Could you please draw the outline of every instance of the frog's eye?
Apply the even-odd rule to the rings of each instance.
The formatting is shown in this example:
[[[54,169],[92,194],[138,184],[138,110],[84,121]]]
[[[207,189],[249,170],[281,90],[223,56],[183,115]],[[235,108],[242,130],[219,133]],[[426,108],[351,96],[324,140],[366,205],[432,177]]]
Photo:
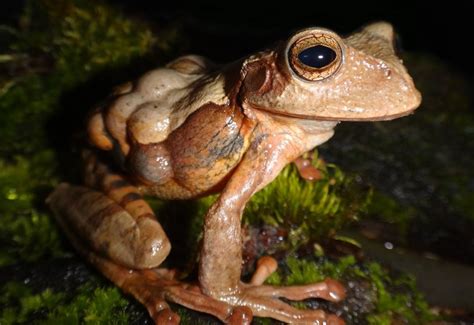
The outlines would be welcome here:
[[[338,41],[331,35],[323,33],[318,33],[316,34],[311,34],[297,40],[291,45],[288,55],[289,63],[294,72],[299,76],[304,79],[311,81],[321,80],[327,78],[335,73],[339,67],[342,60],[342,51]]]

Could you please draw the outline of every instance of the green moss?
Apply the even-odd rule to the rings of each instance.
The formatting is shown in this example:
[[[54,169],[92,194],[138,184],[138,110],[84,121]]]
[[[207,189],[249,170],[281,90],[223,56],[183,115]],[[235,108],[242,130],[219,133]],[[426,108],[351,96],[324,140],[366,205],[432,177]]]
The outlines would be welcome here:
[[[4,266],[21,262],[31,262],[36,261],[42,258],[64,256],[65,253],[60,242],[58,230],[50,215],[32,209],[21,214],[10,214],[2,217],[2,222],[0,228],[0,244],[3,248],[0,252],[0,266]]]
[[[318,264],[311,260],[299,259],[290,255],[285,262],[287,269],[284,274],[277,272],[271,275],[267,280],[267,284],[278,285],[298,285],[319,282],[328,277],[339,279],[347,272],[347,269],[355,264],[355,260],[353,256],[348,256],[340,259],[338,262],[334,263],[327,261],[321,264]]]
[[[393,278],[378,264],[374,262],[368,264],[366,273],[372,284],[376,288],[377,294],[377,302],[375,311],[366,317],[369,324],[393,324],[394,320],[401,320],[409,324],[425,324],[430,321],[435,320],[436,316],[429,310],[429,306],[420,293],[416,290],[415,281],[413,277],[406,275],[401,276],[397,278]],[[402,290],[406,292],[396,293]]]
[[[74,292],[69,294],[52,292],[54,291],[47,289],[39,293],[33,293],[26,285],[12,282],[5,285],[2,289],[2,294],[0,298],[0,304],[4,307],[0,315],[0,324],[8,325],[28,323],[34,320],[35,324],[121,324],[128,324],[128,317],[123,308],[129,304],[123,297],[118,288],[101,288],[91,283],[83,285]]]
[[[360,213],[365,210],[370,200],[370,191],[358,184],[355,178],[347,175],[339,168],[332,164],[323,164],[314,152],[313,163],[321,171],[323,178],[314,182],[308,182],[301,178],[293,165],[286,167],[274,181],[255,195],[250,200],[244,212],[244,221],[257,225],[263,223],[290,230],[289,239],[294,248],[311,240],[318,240],[334,234],[338,230],[354,221],[358,220]]]
[[[54,222],[44,208],[43,204],[44,192],[50,190],[57,180],[52,171],[55,165],[55,155],[50,151],[43,151],[33,156],[28,160],[23,157],[18,157],[9,162],[0,159],[0,245],[2,249],[0,253],[0,266],[24,261],[31,262],[47,256],[60,256],[64,255],[59,238],[58,230]]]
[[[54,293],[48,289],[38,294],[33,294],[29,288],[26,285],[15,282],[10,282],[3,287],[1,291],[2,293],[0,300],[2,306],[7,306],[2,311],[0,318],[0,324],[19,324],[27,322],[32,314],[52,309],[64,299],[64,294],[60,293]]]
[[[23,156],[17,156],[8,160],[0,159],[0,213],[12,213],[29,209],[36,204],[37,192],[42,189],[50,187],[57,182],[57,178],[53,172],[56,165],[55,156],[52,151],[42,151],[27,158]]]

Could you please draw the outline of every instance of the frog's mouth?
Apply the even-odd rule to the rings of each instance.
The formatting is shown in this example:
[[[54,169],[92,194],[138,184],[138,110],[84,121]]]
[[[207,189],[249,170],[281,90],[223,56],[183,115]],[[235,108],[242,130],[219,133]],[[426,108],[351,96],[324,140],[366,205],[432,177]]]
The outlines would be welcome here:
[[[258,110],[264,111],[270,114],[284,117],[288,117],[298,119],[308,120],[329,121],[351,121],[355,122],[374,121],[386,121],[391,120],[410,115],[416,110],[416,107],[405,111],[393,114],[376,116],[352,117],[333,117],[313,115],[305,115],[279,111],[270,109],[264,107],[252,105],[252,107]]]

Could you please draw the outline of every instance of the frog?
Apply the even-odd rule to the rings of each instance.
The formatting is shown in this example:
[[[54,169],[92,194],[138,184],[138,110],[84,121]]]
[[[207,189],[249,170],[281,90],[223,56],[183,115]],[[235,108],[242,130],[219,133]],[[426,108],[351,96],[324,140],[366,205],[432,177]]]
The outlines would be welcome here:
[[[264,256],[258,260],[255,272],[249,281],[242,281],[242,215],[246,204],[253,195],[275,179],[285,166],[294,162],[303,178],[314,179],[318,174],[304,155],[332,137],[337,124],[343,121],[377,121],[390,120],[411,114],[420,105],[421,96],[394,47],[395,31],[390,23],[381,21],[369,24],[344,37],[326,28],[312,27],[300,30],[272,46],[227,64],[217,64],[199,55],[182,56],[116,88],[109,97],[90,112],[86,129],[89,144],[83,151],[83,185],[60,183],[46,200],[62,229],[78,252],[116,285],[145,305],[152,319],[158,324],[178,324],[181,318],[170,307],[170,303],[208,314],[227,324],[250,324],[253,317],[268,317],[282,322],[302,324],[344,324],[342,317],[316,309],[300,310],[285,301],[318,298],[337,303],[346,297],[345,287],[338,281],[328,278],[321,282],[304,285],[282,287],[265,284],[266,279],[279,267],[274,257]],[[197,281],[186,283],[175,269],[160,267],[170,252],[171,244],[154,212],[144,198],[148,195],[164,199],[185,200],[203,197],[214,193],[219,193],[204,217],[197,269]]]

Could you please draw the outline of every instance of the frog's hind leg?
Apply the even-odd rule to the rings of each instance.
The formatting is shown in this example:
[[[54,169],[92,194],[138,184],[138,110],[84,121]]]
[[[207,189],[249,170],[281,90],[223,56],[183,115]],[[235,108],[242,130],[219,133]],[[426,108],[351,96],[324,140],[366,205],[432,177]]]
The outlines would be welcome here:
[[[138,190],[119,174],[112,173],[106,165],[97,160],[95,156],[89,156],[86,160],[87,175],[86,182],[87,187],[61,183],[48,198],[47,202],[56,216],[59,223],[69,238],[74,247],[108,278],[123,290],[145,305],[156,324],[178,324],[179,316],[171,311],[166,301],[170,301],[198,311],[211,314],[230,324],[248,324],[252,317],[251,309],[244,307],[235,307],[202,294],[198,286],[185,284],[176,280],[173,272],[165,269],[156,269],[168,254],[170,245],[160,225],[156,220],[153,211],[141,197]]]
[[[166,301],[171,301],[197,311],[211,314],[229,324],[249,324],[252,318],[252,311],[246,307],[235,307],[202,294],[198,286],[185,284],[175,280],[173,272],[165,269],[154,269],[164,257],[160,257],[153,263],[153,251],[159,256],[164,242],[159,238],[147,250],[145,244],[145,257],[140,252],[140,248],[134,247],[147,242],[162,231],[157,222],[146,216],[134,219],[131,214],[121,206],[126,204],[127,199],[121,199],[121,205],[102,193],[85,187],[63,183],[50,195],[47,201],[57,218],[59,223],[69,238],[73,246],[108,278],[123,290],[132,295],[139,301],[145,305],[156,324],[179,324],[179,316],[170,309]],[[141,209],[129,209],[136,212],[135,217],[140,216]],[[145,220],[144,228],[137,225]],[[122,186],[131,186],[126,184],[123,179]],[[166,256],[169,249],[165,247]],[[115,185],[119,185],[117,177]]]

